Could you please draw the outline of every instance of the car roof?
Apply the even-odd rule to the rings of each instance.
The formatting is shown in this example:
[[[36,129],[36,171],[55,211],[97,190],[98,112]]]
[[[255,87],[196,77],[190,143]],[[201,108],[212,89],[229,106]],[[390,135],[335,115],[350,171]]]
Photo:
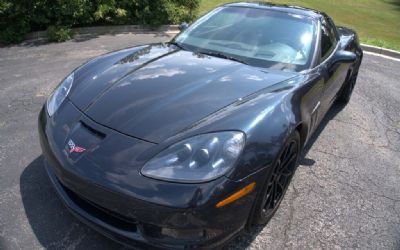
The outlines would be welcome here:
[[[282,4],[276,4],[265,2],[239,2],[235,3],[229,3],[222,6],[241,7],[255,8],[271,10],[284,12],[309,17],[315,19],[319,19],[321,16],[326,15],[325,13],[312,9],[302,7],[286,5]]]

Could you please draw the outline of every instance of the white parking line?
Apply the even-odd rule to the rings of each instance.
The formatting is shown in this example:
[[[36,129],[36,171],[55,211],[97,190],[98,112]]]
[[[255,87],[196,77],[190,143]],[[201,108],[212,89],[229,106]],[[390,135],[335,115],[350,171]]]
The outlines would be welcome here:
[[[364,51],[365,54],[377,56],[387,59],[393,60],[399,62],[400,62],[400,59],[399,59],[392,57],[380,54],[379,54],[372,52]]]

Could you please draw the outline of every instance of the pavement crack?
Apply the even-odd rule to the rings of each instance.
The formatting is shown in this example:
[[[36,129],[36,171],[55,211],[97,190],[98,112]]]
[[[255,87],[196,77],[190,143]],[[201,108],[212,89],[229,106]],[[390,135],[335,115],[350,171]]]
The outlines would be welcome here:
[[[288,234],[291,229],[291,227],[293,222],[295,210],[295,206],[294,204],[299,195],[299,193],[297,189],[294,184],[292,184],[293,190],[293,197],[290,201],[289,211],[289,215],[288,222],[285,227],[284,232],[284,239],[283,244],[284,242],[284,247],[286,247],[286,245],[289,241],[289,234]]]
[[[338,119],[334,119],[334,121],[345,124],[357,127],[357,128],[366,132],[371,132],[371,130],[364,128],[366,127],[361,126],[358,124],[351,122]]]
[[[340,155],[339,155],[332,153],[317,149],[314,149],[314,151],[324,154],[325,154],[336,157],[336,158],[347,159],[351,160],[359,158],[359,156],[351,157]]]

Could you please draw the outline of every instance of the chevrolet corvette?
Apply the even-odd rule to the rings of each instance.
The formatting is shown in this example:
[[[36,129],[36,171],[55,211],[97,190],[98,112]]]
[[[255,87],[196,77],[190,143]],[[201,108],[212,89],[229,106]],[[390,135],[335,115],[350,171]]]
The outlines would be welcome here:
[[[182,24],[180,33],[169,42],[137,46],[109,53],[93,59],[76,69],[63,80],[49,97],[41,110],[38,121],[40,140],[48,175],[57,193],[66,206],[76,217],[107,236],[128,246],[158,249],[218,248],[244,229],[259,224],[266,224],[278,209],[297,167],[300,153],[334,102],[348,103],[355,85],[363,54],[356,33],[351,29],[336,26],[331,18],[322,12],[298,7],[257,3],[234,3],[221,6],[204,15],[190,25]]]

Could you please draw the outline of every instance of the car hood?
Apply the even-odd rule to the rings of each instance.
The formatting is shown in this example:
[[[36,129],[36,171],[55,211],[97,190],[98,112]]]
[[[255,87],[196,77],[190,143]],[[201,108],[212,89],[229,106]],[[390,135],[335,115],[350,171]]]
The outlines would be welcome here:
[[[94,60],[76,71],[74,87],[70,96],[71,101],[88,116],[96,122],[125,134],[151,142],[158,143],[175,134],[224,107],[242,98],[260,90],[293,77],[296,73],[263,70],[225,59],[217,58],[178,49],[174,46],[168,46],[159,44],[137,47],[106,55]]]

